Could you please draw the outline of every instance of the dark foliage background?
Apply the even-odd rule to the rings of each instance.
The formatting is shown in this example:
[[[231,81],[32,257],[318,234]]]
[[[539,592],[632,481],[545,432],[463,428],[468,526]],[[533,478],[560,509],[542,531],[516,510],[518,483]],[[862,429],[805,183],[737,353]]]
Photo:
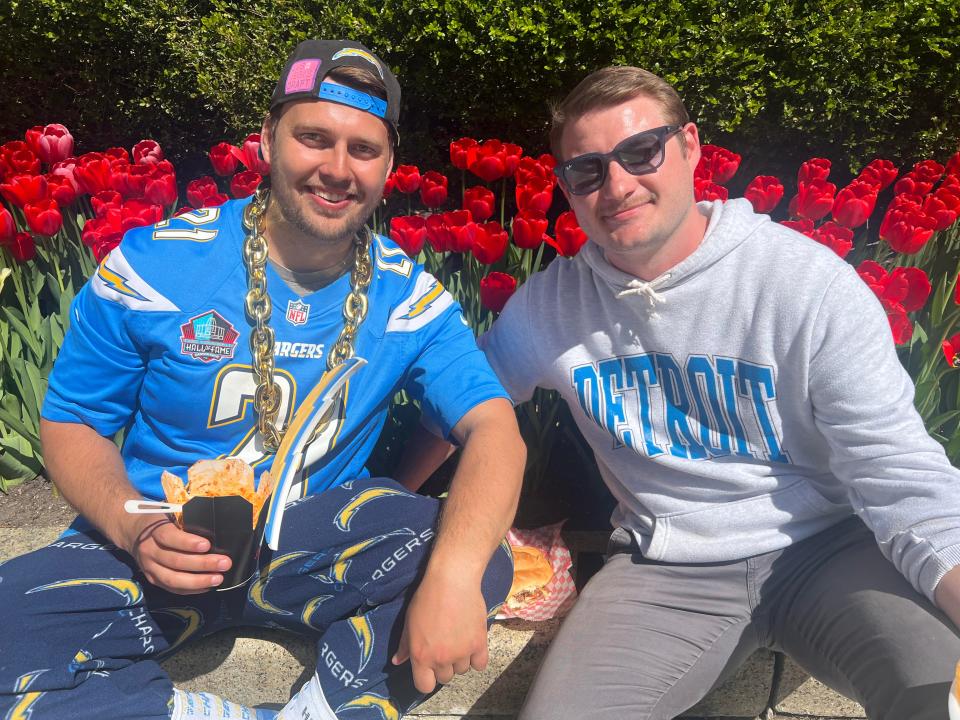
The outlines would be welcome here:
[[[855,167],[879,154],[901,164],[922,157],[944,157],[957,148],[960,128],[960,0],[685,0],[261,0],[252,4],[217,0],[9,0],[0,6],[5,41],[0,47],[0,141],[20,137],[26,127],[53,122],[66,123],[78,141],[78,152],[120,144],[128,147],[145,136],[158,139],[184,176],[209,170],[203,153],[212,143],[225,139],[235,142],[257,128],[282,60],[299,40],[313,36],[350,36],[369,44],[396,69],[405,91],[401,159],[439,167],[450,139],[464,135],[507,138],[534,152],[544,149],[548,102],[558,99],[588,71],[612,63],[635,63],[659,73],[679,88],[709,141],[723,143],[745,156],[740,176],[749,178],[755,166],[774,172],[776,162],[789,169],[814,153]]]

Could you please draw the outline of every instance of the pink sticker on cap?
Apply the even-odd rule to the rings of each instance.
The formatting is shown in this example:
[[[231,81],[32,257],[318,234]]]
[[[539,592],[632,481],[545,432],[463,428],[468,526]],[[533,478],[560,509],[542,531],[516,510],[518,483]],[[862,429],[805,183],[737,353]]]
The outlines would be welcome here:
[[[287,76],[285,84],[285,94],[289,94],[299,92],[308,92],[314,89],[317,73],[321,64],[321,60],[317,59],[305,59],[296,61],[291,67]]]

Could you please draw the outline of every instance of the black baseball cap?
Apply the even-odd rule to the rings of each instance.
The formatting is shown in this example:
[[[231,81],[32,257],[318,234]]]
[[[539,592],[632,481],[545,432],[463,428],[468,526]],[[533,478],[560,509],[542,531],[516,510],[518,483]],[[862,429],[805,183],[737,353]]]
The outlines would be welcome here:
[[[383,119],[394,132],[395,140],[399,142],[398,122],[401,93],[399,83],[387,64],[382,61],[361,43],[348,40],[319,40],[311,39],[301,42],[287,60],[271,99],[270,110],[288,101],[304,99],[315,99],[336,102],[363,110]],[[386,100],[368,94],[343,85],[322,82],[324,78],[337,67],[354,67],[375,72],[383,81],[386,88]]]

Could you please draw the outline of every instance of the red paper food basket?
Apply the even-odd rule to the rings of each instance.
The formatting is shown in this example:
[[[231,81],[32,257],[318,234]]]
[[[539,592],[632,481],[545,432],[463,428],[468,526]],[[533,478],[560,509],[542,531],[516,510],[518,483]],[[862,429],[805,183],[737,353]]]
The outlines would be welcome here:
[[[547,593],[543,599],[529,604],[518,610],[512,610],[504,603],[497,618],[519,618],[531,621],[542,621],[562,616],[572,607],[577,595],[575,584],[571,574],[572,560],[570,552],[560,536],[563,521],[553,525],[527,530],[512,529],[508,532],[507,539],[511,546],[529,546],[540,550],[551,564],[554,574],[546,587]]]

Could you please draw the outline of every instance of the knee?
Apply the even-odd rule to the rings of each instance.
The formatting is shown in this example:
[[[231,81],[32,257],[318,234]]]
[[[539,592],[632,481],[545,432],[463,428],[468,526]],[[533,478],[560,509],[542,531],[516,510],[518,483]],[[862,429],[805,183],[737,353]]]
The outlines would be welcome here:
[[[506,599],[513,581],[513,557],[509,546],[504,540],[494,553],[486,568],[482,581],[481,590],[489,610],[492,614]]]

